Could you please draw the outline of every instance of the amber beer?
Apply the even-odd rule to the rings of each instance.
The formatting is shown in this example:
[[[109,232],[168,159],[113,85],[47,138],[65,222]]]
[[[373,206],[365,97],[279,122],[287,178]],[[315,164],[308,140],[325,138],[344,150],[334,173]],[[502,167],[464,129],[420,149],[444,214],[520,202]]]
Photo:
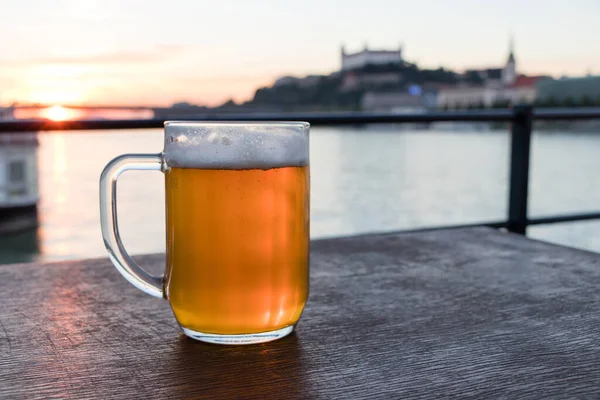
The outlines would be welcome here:
[[[309,212],[309,166],[286,166],[262,169],[210,169],[173,167],[166,170],[167,258],[165,290],[176,318],[181,326],[193,331],[223,335],[233,335],[273,331],[294,325],[298,320],[308,298]]]

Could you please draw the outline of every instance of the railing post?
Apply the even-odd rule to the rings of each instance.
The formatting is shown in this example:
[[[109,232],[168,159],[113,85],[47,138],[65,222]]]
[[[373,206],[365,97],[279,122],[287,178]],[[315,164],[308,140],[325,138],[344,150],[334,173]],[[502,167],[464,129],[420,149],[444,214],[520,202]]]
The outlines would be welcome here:
[[[533,113],[532,107],[528,105],[518,105],[513,108],[513,116],[511,132],[511,142],[510,165],[509,198],[508,220],[507,229],[511,232],[522,234],[526,234],[528,215],[527,211],[528,203],[528,190],[530,154]]]

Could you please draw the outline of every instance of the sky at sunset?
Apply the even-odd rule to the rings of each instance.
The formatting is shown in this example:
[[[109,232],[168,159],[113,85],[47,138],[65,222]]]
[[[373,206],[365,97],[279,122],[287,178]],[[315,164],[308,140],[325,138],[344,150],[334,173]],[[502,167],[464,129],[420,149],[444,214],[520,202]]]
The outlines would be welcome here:
[[[250,98],[257,87],[269,84],[278,76],[328,73],[339,68],[340,45],[344,43],[348,51],[360,50],[367,41],[372,48],[396,48],[403,43],[405,58],[424,67],[443,66],[456,69],[501,65],[506,59],[510,34],[514,37],[518,68],[521,73],[561,75],[600,74],[600,0],[541,1],[533,0],[370,0],[236,1],[170,0],[0,0],[0,106],[14,102],[119,104],[168,105],[178,101],[215,105],[231,98],[242,100]]]

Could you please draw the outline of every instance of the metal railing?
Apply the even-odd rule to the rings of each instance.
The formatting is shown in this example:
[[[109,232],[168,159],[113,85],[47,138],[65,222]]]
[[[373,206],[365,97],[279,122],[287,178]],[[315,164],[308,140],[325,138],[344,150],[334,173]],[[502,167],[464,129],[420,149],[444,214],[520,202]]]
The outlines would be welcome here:
[[[600,119],[600,108],[558,109],[534,109],[530,106],[522,105],[507,109],[455,112],[431,112],[416,114],[341,113],[321,113],[249,114],[202,114],[189,119],[179,118],[177,120],[216,121],[307,121],[313,126],[327,126],[404,123],[465,122],[511,122],[511,139],[509,185],[508,213],[507,220],[484,222],[473,225],[507,229],[511,232],[525,234],[528,226],[533,225],[600,219],[600,212],[584,213],[533,218],[528,218],[528,197],[531,138],[534,120],[556,121],[561,120],[583,120]],[[165,119],[153,119],[119,120],[87,120],[65,121],[29,120],[0,121],[0,134],[9,132],[99,130],[163,128]]]

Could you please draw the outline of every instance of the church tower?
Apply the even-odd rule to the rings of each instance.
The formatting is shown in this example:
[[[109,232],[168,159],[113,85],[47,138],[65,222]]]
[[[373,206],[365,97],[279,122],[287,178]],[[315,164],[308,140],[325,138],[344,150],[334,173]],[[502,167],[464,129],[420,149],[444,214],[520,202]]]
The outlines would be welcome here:
[[[514,42],[511,37],[509,47],[509,54],[508,59],[504,68],[502,72],[502,80],[504,85],[509,85],[513,84],[516,80],[517,76],[516,67],[516,62],[514,54]]]

